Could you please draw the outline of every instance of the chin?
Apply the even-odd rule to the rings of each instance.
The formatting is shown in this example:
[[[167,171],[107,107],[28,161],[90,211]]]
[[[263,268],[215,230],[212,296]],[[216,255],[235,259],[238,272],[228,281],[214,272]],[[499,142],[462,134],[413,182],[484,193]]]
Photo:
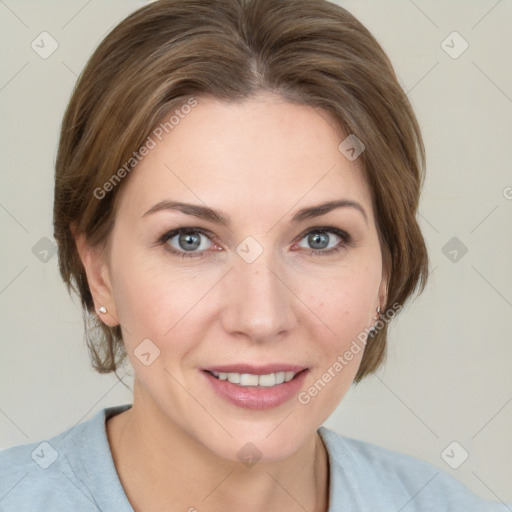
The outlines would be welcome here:
[[[287,420],[285,414],[276,421],[252,421],[224,422],[223,425],[229,433],[221,429],[217,429],[214,435],[209,428],[199,434],[197,440],[217,456],[226,460],[245,463],[249,460],[263,462],[275,462],[288,458],[300,449],[316,431],[316,427],[312,425],[310,429],[306,430],[307,426],[303,422],[293,418],[293,413]]]

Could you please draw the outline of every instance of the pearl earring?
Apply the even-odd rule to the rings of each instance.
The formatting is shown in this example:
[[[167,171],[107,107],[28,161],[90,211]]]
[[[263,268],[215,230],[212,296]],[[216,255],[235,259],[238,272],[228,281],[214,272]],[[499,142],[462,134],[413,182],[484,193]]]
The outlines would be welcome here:
[[[98,313],[104,314],[107,313],[107,308],[104,306],[102,306],[97,309]]]

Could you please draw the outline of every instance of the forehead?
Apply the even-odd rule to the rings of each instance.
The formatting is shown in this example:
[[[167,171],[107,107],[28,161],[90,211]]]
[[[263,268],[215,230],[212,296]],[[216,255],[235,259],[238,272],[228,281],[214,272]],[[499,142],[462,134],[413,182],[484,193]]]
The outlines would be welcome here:
[[[228,210],[242,216],[246,213],[271,211],[274,216],[278,213],[323,201],[345,199],[354,200],[364,204],[367,211],[371,216],[371,195],[363,170],[357,160],[351,162],[339,151],[338,146],[346,136],[328,113],[308,106],[289,102],[279,96],[268,93],[238,103],[229,103],[213,98],[197,98],[198,103],[159,139],[153,136],[156,145],[133,170],[121,193],[120,206],[140,215],[159,201],[169,199],[203,203],[215,209]]]

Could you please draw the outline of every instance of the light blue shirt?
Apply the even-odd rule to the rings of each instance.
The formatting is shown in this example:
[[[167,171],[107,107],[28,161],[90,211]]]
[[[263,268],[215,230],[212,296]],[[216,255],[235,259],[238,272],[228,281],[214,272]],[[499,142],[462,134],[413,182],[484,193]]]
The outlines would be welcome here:
[[[107,438],[106,419],[131,407],[131,403],[103,409],[92,418],[45,441],[21,445],[0,451],[0,512],[65,512],[76,511],[133,512],[117,474]],[[477,496],[451,476],[432,465],[421,460],[362,441],[340,435],[324,427],[320,427],[319,432],[327,448],[330,468],[329,512],[367,511],[372,512],[511,512],[511,504],[488,502]]]

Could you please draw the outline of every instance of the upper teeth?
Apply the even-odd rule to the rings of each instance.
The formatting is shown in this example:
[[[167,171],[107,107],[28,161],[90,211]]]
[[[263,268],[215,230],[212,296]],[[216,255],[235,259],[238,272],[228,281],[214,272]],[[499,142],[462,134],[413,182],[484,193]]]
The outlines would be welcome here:
[[[292,380],[296,373],[294,372],[280,372],[263,375],[232,373],[216,372],[212,371],[211,373],[220,380],[227,380],[232,383],[242,386],[257,386],[270,387]]]

